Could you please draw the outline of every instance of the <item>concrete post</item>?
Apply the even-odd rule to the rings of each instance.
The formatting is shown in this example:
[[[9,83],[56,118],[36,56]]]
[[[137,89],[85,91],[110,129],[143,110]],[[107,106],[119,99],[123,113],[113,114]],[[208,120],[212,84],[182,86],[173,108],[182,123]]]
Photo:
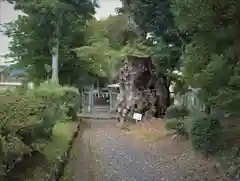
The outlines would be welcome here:
[[[94,100],[93,99],[94,90],[94,86],[93,84],[90,88],[89,96],[88,101],[88,112],[92,112]]]
[[[92,103],[91,98],[92,92],[90,92],[92,91],[88,92],[88,112],[91,112],[91,105]]]
[[[0,72],[0,82],[3,82],[4,80],[4,72]]]
[[[110,111],[112,111],[113,107],[113,102],[112,95],[112,91],[113,90],[109,89],[109,101]]]
[[[84,92],[83,91],[81,95],[82,95],[81,101],[82,103],[82,107],[81,112],[84,113],[85,111],[85,109],[86,97]]]

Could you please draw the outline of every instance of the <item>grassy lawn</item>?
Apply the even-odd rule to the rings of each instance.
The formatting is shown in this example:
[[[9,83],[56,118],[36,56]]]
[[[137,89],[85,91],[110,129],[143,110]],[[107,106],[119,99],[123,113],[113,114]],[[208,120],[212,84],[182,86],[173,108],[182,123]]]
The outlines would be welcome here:
[[[29,181],[41,180],[41,178],[43,178],[48,174],[52,173],[54,167],[57,162],[58,158],[67,150],[69,140],[72,138],[73,134],[76,130],[77,126],[77,123],[73,122],[61,122],[56,125],[53,131],[52,141],[47,145],[43,151],[43,154],[47,157],[41,163],[38,167],[35,168],[33,172],[29,175]]]
[[[79,154],[79,146],[78,146],[75,144],[71,151],[71,152],[70,156],[69,161],[64,171],[64,173],[60,180],[61,181],[72,181],[73,179],[74,173],[74,169],[73,171],[75,160],[78,160],[80,155]]]
[[[55,158],[57,154],[58,155],[62,155],[63,152],[67,150],[66,149],[68,145],[69,140],[72,138],[73,134],[76,130],[77,124],[73,122],[68,122],[66,123],[60,123],[56,125],[53,131],[53,135],[52,140],[44,150],[43,152],[47,157],[48,160],[51,160]]]

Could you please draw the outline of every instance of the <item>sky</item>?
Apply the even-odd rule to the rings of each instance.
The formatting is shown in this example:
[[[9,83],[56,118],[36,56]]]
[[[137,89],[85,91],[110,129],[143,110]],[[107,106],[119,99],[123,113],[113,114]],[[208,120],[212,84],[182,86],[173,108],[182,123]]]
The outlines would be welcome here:
[[[121,3],[120,0],[99,0],[100,8],[97,8],[96,11],[96,18],[99,19],[97,20],[106,18],[111,14],[115,14],[115,8],[120,7],[121,7]],[[0,0],[0,24],[9,22],[15,20],[20,13],[21,12],[14,11],[12,5],[2,1],[3,0]],[[0,34],[0,65],[2,65],[4,61],[3,60],[1,57],[1,55],[3,55],[7,53],[8,51],[8,47],[9,39],[6,37]]]
[[[119,0],[99,0],[100,4],[100,9],[99,7],[96,11],[96,18],[99,19],[105,18],[109,16],[111,14],[115,14],[115,8],[120,7],[121,7],[121,1]]]

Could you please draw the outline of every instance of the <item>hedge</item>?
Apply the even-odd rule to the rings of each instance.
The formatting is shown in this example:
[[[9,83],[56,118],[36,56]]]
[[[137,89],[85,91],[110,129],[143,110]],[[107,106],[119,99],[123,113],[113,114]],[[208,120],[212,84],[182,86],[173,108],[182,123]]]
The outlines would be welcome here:
[[[210,117],[206,115],[206,116],[197,117],[192,120],[192,126],[190,132],[190,137],[193,148],[197,151],[199,151],[206,155],[213,154],[217,153],[222,148],[223,144],[223,129],[220,121],[216,119]]]
[[[187,107],[186,107],[182,105],[171,105],[171,106],[167,108],[166,113],[164,118],[165,124],[166,129],[169,130],[175,130],[177,134],[188,137],[188,121],[186,118],[188,115],[189,117],[190,112]]]
[[[172,105],[168,107],[166,111],[165,118],[170,119],[174,118],[178,119],[182,119],[187,116],[188,116],[190,112],[188,108],[186,106],[182,105]]]
[[[79,94],[76,89],[69,87],[62,87],[59,85],[51,84],[46,82],[33,89],[22,92],[10,92],[10,91],[0,94],[0,145],[0,179],[1,181],[20,159],[25,155],[30,154],[34,151],[41,151],[51,139],[52,131],[53,128],[57,123],[59,121],[68,119],[68,116],[71,116],[71,119],[76,119],[78,108],[80,104]]]

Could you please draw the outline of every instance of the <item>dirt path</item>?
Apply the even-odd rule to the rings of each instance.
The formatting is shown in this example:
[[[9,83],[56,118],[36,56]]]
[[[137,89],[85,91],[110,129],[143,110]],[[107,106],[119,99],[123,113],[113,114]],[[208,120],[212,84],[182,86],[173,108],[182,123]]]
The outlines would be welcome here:
[[[216,180],[221,181],[221,179],[214,178],[212,170],[208,163],[200,159],[194,155],[185,142],[178,144],[168,137],[152,143],[147,143],[138,139],[132,134],[127,134],[113,124],[114,122],[107,121],[91,120],[91,128],[87,129],[79,143],[81,146],[80,153],[81,157],[80,160],[76,160],[74,181],[210,181]]]

